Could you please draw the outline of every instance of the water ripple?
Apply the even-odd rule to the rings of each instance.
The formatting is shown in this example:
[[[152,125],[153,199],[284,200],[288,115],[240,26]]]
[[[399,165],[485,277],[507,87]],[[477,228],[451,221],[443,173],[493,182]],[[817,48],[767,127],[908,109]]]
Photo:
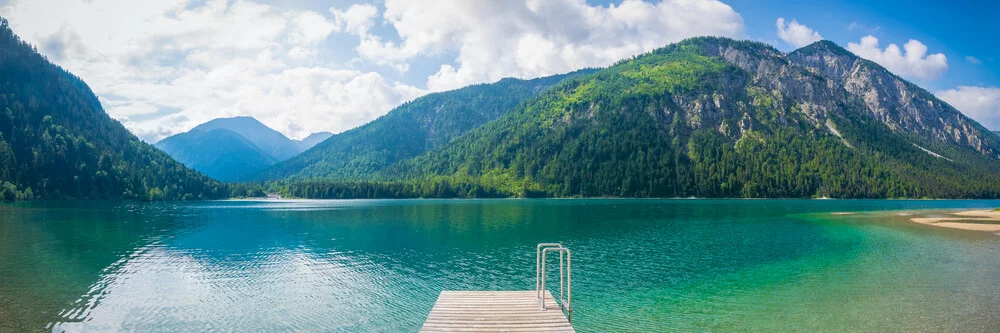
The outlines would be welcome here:
[[[227,331],[334,331],[401,332],[419,328],[441,290],[528,290],[534,286],[534,244],[556,240],[574,249],[574,324],[579,331],[811,331],[819,330],[994,331],[1000,328],[994,311],[1000,304],[1000,238],[928,232],[893,220],[899,214],[861,214],[826,220],[813,216],[832,211],[910,210],[940,207],[998,206],[1000,202],[941,201],[923,202],[850,201],[550,200],[497,200],[305,201],[226,201],[191,203],[46,203],[0,206],[4,218],[0,220],[0,331],[109,331],[178,332]]]

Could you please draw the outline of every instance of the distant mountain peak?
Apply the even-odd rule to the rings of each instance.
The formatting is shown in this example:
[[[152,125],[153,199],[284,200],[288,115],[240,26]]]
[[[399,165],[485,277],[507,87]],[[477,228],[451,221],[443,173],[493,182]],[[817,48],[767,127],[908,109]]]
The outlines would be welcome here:
[[[312,133],[308,136],[300,141],[314,140],[318,138],[325,138],[333,135],[333,133],[324,131],[322,132],[318,132]]]
[[[334,135],[332,132],[316,132],[311,134],[305,138],[297,141],[299,144],[302,151],[308,150],[309,149]]]
[[[169,137],[156,144],[156,147],[167,153],[183,164],[216,179],[226,181],[236,181],[249,174],[270,166],[277,162],[273,157],[259,148],[240,134],[225,128],[216,128],[209,130],[194,130]]]
[[[290,139],[281,133],[267,126],[255,118],[250,116],[236,116],[238,117],[220,118],[214,119],[203,124],[197,126],[191,131],[209,131],[215,129],[222,128],[230,130],[237,133],[251,142],[260,149],[278,161],[284,160],[301,153],[300,143]]]
[[[264,130],[265,128],[268,130],[275,131],[270,128],[252,116],[235,116],[237,117],[216,118],[195,127],[191,130],[210,130],[218,128],[224,128],[232,130],[236,130],[242,127],[252,128],[255,130]]]
[[[297,155],[332,135],[327,132],[314,133],[302,140],[292,140],[251,116],[236,116],[238,117],[218,118],[199,125],[187,132],[174,135],[161,141],[155,145],[184,164],[217,179],[232,181],[242,180],[254,173],[278,162]]]

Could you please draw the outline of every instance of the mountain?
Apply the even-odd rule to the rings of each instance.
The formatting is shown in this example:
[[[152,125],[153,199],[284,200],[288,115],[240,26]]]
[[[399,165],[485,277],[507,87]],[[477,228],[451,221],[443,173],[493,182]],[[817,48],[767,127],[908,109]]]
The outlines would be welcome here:
[[[185,165],[218,180],[227,181],[233,181],[277,163],[276,159],[259,148],[240,134],[225,128],[219,128],[207,131],[197,130],[169,137],[156,144],[156,146]]]
[[[503,114],[497,119],[420,156],[400,162],[379,172],[382,179],[358,184],[312,182],[284,189],[287,194],[318,197],[367,195],[373,189],[396,196],[467,196],[490,195],[513,196],[736,197],[907,197],[1000,198],[999,138],[933,95],[826,40],[786,54],[762,43],[705,37],[690,39],[623,61],[590,75],[569,79]]]
[[[50,62],[29,45],[16,36],[5,19],[0,19],[0,181],[3,187],[0,192],[4,200],[81,198],[85,199],[122,198],[157,200],[176,199],[221,198],[229,195],[227,187],[176,162],[164,153],[141,141],[120,124],[105,113],[97,97],[82,80]]]
[[[216,129],[226,129],[236,133],[243,137],[259,149],[275,159],[281,161],[297,155],[303,151],[299,143],[288,138],[279,132],[265,125],[253,117],[245,116],[225,118],[215,119],[195,127],[189,132],[202,131],[210,131]]]
[[[301,140],[298,140],[299,147],[301,151],[305,151],[309,149],[332,136],[333,136],[333,133],[327,132],[316,132],[318,133],[313,133]]]
[[[190,131],[174,135],[162,140],[154,145],[180,162],[189,167],[216,179],[224,181],[236,181],[243,180],[256,173],[283,160],[296,155],[331,136],[328,132],[314,133],[302,140],[292,140],[265,125],[252,117],[243,116],[230,118],[218,118],[197,126]]]
[[[298,156],[278,164],[256,176],[257,180],[322,178],[345,179],[367,177],[396,162],[413,157],[446,144],[470,130],[495,119],[518,104],[538,94],[562,80],[592,73],[593,69],[585,69],[571,73],[529,80],[507,78],[491,84],[479,84],[451,91],[429,94],[395,108],[383,116],[360,127],[337,134]]]

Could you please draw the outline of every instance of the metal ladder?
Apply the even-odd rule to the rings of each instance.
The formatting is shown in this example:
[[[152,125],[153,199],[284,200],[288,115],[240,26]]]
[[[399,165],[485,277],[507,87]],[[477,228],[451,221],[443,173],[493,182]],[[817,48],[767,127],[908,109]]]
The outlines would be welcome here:
[[[559,275],[560,295],[558,302],[561,310],[566,312],[568,321],[572,322],[571,283],[571,255],[570,250],[559,243],[540,243],[536,248],[536,291],[539,304],[541,310],[546,311],[545,301],[546,279],[546,255],[550,252],[559,252],[560,271]]]

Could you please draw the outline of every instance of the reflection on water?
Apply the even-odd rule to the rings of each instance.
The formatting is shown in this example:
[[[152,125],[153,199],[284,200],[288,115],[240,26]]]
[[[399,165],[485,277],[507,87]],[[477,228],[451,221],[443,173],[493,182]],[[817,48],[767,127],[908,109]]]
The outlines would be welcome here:
[[[413,331],[419,328],[441,290],[530,289],[534,286],[534,244],[559,240],[574,250],[574,324],[579,331],[800,330],[1000,330],[1000,262],[1000,236],[936,229],[907,223],[898,212],[832,216],[828,212],[1000,206],[996,201],[624,200],[450,200],[304,201],[274,202],[235,201],[182,203],[55,202],[0,205],[0,331],[262,331]]]

